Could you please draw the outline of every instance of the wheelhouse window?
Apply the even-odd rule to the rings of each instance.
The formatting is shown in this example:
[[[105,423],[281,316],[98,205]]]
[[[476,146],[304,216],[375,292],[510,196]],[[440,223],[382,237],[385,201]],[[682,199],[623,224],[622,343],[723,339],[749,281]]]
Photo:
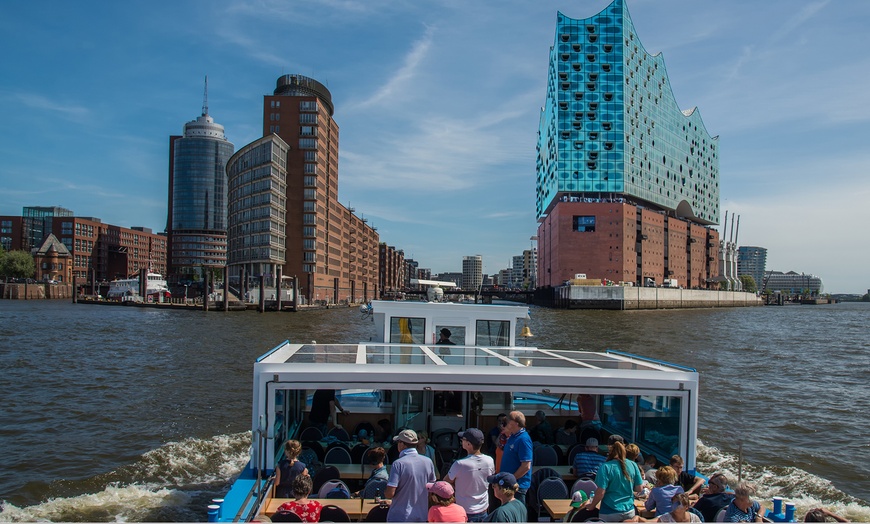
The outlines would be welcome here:
[[[425,318],[393,317],[390,321],[390,343],[406,343],[421,344],[425,343]]]
[[[595,216],[573,216],[573,230],[579,232],[595,232]]]
[[[508,346],[510,339],[510,322],[506,321],[482,320],[476,320],[476,340],[475,344],[479,346]]]

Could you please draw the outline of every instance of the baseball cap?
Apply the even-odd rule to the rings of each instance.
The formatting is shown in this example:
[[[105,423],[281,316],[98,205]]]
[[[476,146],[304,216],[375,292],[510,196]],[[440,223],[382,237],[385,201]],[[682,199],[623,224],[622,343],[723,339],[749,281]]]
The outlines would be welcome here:
[[[484,441],[484,436],[483,432],[479,429],[475,428],[470,428],[466,430],[459,432],[458,435],[460,439],[465,439],[475,447],[481,445]]]
[[[439,481],[432,483],[426,483],[427,492],[435,494],[444,499],[448,499],[454,495],[454,489],[452,485],[447,482],[443,481]]]
[[[512,487],[517,484],[517,480],[513,474],[506,472],[501,472],[487,477],[487,482],[490,484],[494,484],[503,487]]]
[[[578,490],[573,493],[572,498],[570,505],[575,508],[578,508],[589,499],[587,495],[583,490]]]
[[[393,441],[400,441],[409,444],[416,445],[418,442],[418,437],[416,432],[409,429],[407,429],[402,431],[393,438]]]
[[[588,438],[585,443],[586,448],[587,447],[596,447],[596,449],[599,445],[599,443],[597,439],[593,437],[594,438]]]

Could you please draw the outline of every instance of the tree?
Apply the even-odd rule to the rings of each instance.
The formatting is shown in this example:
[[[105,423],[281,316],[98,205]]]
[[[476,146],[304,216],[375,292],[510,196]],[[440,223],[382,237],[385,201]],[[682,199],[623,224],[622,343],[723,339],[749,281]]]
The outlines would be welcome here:
[[[31,255],[25,251],[17,250],[19,251],[11,251],[2,255],[0,259],[0,275],[4,275],[8,277],[19,278],[29,278],[34,276],[35,272],[35,264]]]
[[[742,275],[739,277],[742,284],[743,290],[746,292],[754,293],[757,292],[757,285],[754,279],[751,275]]]

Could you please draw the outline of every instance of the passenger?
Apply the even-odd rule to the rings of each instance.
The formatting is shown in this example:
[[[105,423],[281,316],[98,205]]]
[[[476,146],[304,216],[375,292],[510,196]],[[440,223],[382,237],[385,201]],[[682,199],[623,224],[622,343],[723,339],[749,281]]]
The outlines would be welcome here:
[[[706,490],[699,500],[692,506],[697,510],[701,512],[706,522],[713,522],[718,511],[729,505],[734,498],[734,494],[725,492],[728,484],[727,477],[722,473],[717,473],[708,478]]]
[[[313,483],[311,477],[306,474],[303,475],[299,475],[293,480],[292,490],[295,500],[290,502],[283,503],[278,507],[277,511],[291,511],[300,517],[303,522],[319,522],[321,512],[322,508],[322,504],[316,500],[308,500],[313,487]]]
[[[594,438],[589,438],[585,443],[585,447],[575,455],[573,467],[573,471],[575,475],[580,476],[589,473],[596,474],[600,466],[605,463],[606,458],[599,453],[599,447],[598,440]]]
[[[316,390],[313,396],[311,409],[309,415],[309,423],[313,426],[321,430],[322,435],[326,437],[329,420],[333,418],[334,425],[338,425],[337,417],[337,412],[346,415],[350,413],[341,406],[333,389],[326,390]]]
[[[680,485],[674,485],[677,475],[674,469],[669,466],[664,466],[659,468],[656,474],[657,481],[655,486],[651,491],[644,505],[648,511],[654,510],[658,515],[662,515],[671,511],[672,499],[674,496],[685,492]]]
[[[682,486],[687,495],[696,497],[700,495],[700,490],[704,483],[704,479],[683,470],[684,461],[679,455],[673,455],[670,460],[670,466],[676,471],[678,478],[676,483]]]
[[[550,422],[546,419],[546,415],[542,410],[538,410],[535,414],[537,423],[530,431],[530,435],[533,441],[548,445],[553,443],[553,432]]]
[[[499,471],[510,473],[516,478],[519,488],[514,495],[516,499],[525,504],[527,492],[531,485],[532,473],[533,443],[525,427],[525,415],[519,411],[510,411],[505,429],[509,436],[505,445]]]
[[[454,489],[450,483],[443,481],[438,481],[433,483],[428,483],[426,487],[429,494],[430,506],[428,513],[428,522],[452,522],[459,523],[468,521],[464,508],[455,502]]]
[[[827,509],[822,507],[809,510],[805,516],[804,522],[826,522],[828,517],[829,517],[835,521],[844,523],[850,521],[839,515],[833,513]]]
[[[570,504],[571,508],[562,519],[562,522],[571,522],[575,514],[583,512],[581,508],[588,500],[588,496],[583,490],[577,490],[572,495],[572,501]]]
[[[600,502],[599,518],[606,522],[618,522],[635,518],[634,493],[642,492],[643,482],[639,468],[635,462],[626,460],[625,449],[624,445],[617,441],[612,444],[606,462],[600,466],[595,479],[596,487],[593,499],[587,502],[583,507],[589,510],[596,508]]]
[[[581,431],[587,428],[600,429],[601,425],[600,419],[597,410],[597,400],[596,396],[586,394],[582,394],[578,396],[578,401],[580,408],[581,421],[580,426]]]
[[[609,436],[608,441],[608,452],[615,442],[618,442],[625,446],[625,441],[623,437],[621,435],[617,434],[613,434]]]
[[[462,447],[469,455],[454,462],[444,479],[456,486],[457,493],[456,498],[457,503],[464,508],[468,522],[480,522],[486,517],[488,506],[488,485],[487,478],[495,474],[495,466],[492,458],[481,453],[481,449],[484,439],[483,432],[476,428],[470,428],[463,432],[459,432]]]
[[[417,450],[420,455],[425,456],[431,460],[435,465],[435,450],[433,446],[429,445],[429,441],[428,434],[425,430],[417,432],[418,438],[418,442],[416,446]]]
[[[626,456],[628,460],[635,461],[641,469],[644,462],[643,457],[639,448],[636,444],[633,443],[626,445]]]
[[[308,471],[305,464],[296,459],[302,451],[301,443],[296,440],[289,440],[284,443],[284,456],[276,467],[276,476],[275,483],[276,487],[275,494],[275,498],[291,498],[293,495],[293,480],[300,474],[308,475]]]
[[[657,458],[653,454],[649,454],[645,459],[643,466],[641,467],[644,478],[646,481],[653,485],[656,483],[657,462]]]
[[[377,425],[375,432],[375,441],[378,442],[389,443],[392,436],[392,427],[391,422],[388,418],[385,418],[378,420]]]
[[[687,494],[683,493],[678,493],[673,496],[671,502],[671,509],[668,513],[660,515],[655,521],[671,523],[675,522],[698,523],[703,521],[697,515],[687,510],[690,506],[690,500]]]
[[[384,494],[386,498],[392,499],[387,516],[387,522],[425,522],[428,515],[428,501],[426,485],[436,481],[433,462],[418,454],[416,447],[419,439],[413,430],[408,429],[399,433],[393,440],[399,452],[399,457],[392,465]]]
[[[367,456],[369,464],[375,467],[367,480],[378,479],[388,480],[389,476],[384,461],[387,453],[383,447],[376,447],[370,449]]]
[[[754,485],[745,481],[739,483],[734,490],[735,497],[727,507],[724,517],[724,522],[762,522],[764,513],[763,509],[757,501],[753,501],[752,497],[756,492]]]
[[[561,428],[557,429],[554,436],[555,444],[569,446],[569,447],[577,443],[577,432],[578,426],[577,422],[571,419],[567,419]]]
[[[501,472],[487,478],[487,482],[493,486],[493,494],[501,503],[499,507],[487,515],[485,522],[527,522],[528,518],[528,512],[524,503],[516,499],[515,495],[519,488],[516,478],[511,473]]]
[[[496,458],[496,450],[499,449],[499,441],[505,426],[507,415],[504,413],[500,413],[497,417],[497,421],[496,426],[489,431],[487,445],[488,453],[491,457]],[[501,447],[503,448],[503,443]]]
[[[442,328],[440,331],[440,335],[439,339],[436,343],[436,345],[454,345],[456,344],[449,339],[452,335],[451,331],[447,328]],[[450,354],[449,351],[448,349],[448,354]]]

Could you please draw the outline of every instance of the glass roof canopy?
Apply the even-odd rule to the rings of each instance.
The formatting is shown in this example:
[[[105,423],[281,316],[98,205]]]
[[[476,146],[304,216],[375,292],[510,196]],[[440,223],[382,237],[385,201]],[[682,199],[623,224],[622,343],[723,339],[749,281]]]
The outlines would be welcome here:
[[[257,362],[272,364],[316,364],[320,365],[341,364],[409,366],[501,367],[603,370],[626,370],[682,373],[695,371],[693,369],[622,352],[610,351],[606,353],[581,351],[553,350],[528,347],[485,347],[371,343],[349,344],[293,344],[285,343],[260,358]]]

